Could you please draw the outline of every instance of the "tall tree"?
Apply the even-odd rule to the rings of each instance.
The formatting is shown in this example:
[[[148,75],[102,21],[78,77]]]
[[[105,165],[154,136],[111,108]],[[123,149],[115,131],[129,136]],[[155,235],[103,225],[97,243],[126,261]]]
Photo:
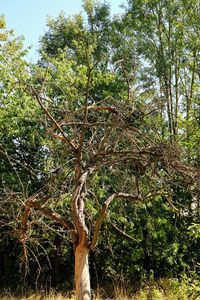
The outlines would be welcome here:
[[[192,185],[191,199],[195,198],[198,192],[197,179],[199,175],[196,169],[182,164],[182,157],[178,147],[172,143],[168,143],[168,135],[160,127],[167,122],[161,101],[163,95],[165,99],[170,138],[175,140],[177,134],[174,115],[174,97],[168,89],[174,88],[171,82],[171,66],[168,61],[169,57],[168,51],[172,49],[168,39],[163,33],[162,27],[169,21],[168,6],[156,1],[156,6],[150,1],[145,2],[145,8],[140,1],[133,3],[138,4],[134,12],[139,14],[136,24],[132,24],[130,15],[126,15],[124,20],[115,18],[114,22],[110,21],[108,6],[95,4],[91,1],[85,1],[84,5],[88,20],[86,24],[81,14],[68,20],[62,15],[56,20],[49,20],[49,30],[42,39],[41,59],[38,65],[29,67],[24,61],[20,46],[8,55],[6,60],[1,56],[2,65],[11,70],[9,80],[5,80],[6,72],[2,71],[1,80],[5,86],[2,90],[2,117],[1,124],[4,131],[9,117],[7,108],[10,108],[10,115],[18,113],[16,119],[12,119],[12,126],[10,144],[6,148],[14,149],[16,162],[12,167],[17,172],[17,179],[23,186],[28,178],[28,188],[20,189],[18,183],[10,185],[14,193],[6,194],[8,200],[14,198],[18,200],[24,199],[22,218],[19,232],[25,260],[29,257],[28,239],[33,233],[34,226],[38,228],[38,219],[47,222],[47,218],[54,222],[68,232],[74,245],[75,257],[75,282],[77,299],[86,300],[91,299],[88,256],[96,247],[103,222],[111,205],[123,224],[127,224],[125,213],[130,214],[138,201],[141,205],[156,198],[158,211],[163,200],[178,213],[185,212],[181,207],[174,207],[175,197],[174,190],[184,186],[189,192]],[[149,273],[152,265],[149,253],[152,240],[151,222],[141,218],[141,234],[145,237],[143,245],[143,263]],[[33,181],[29,172],[25,173],[19,167],[19,160],[23,162],[23,166],[27,166],[27,158],[37,171]],[[149,17],[150,23],[145,23],[145,31],[139,32],[141,8]],[[141,45],[144,45],[144,54],[149,65],[141,67],[143,61]],[[14,77],[14,86],[11,93],[7,97],[5,93],[9,88]],[[155,27],[157,36],[155,49],[152,41]],[[163,221],[158,218],[154,224],[158,226]],[[156,54],[156,62],[151,58],[154,50]],[[37,146],[35,152],[31,148],[36,141]],[[151,70],[152,77],[148,77],[146,70]],[[43,139],[44,130],[50,139]],[[127,237],[126,231],[115,228]],[[160,92],[156,93],[156,87],[160,85]],[[20,60],[15,69],[16,57]],[[24,143],[30,147],[24,150]]]
[[[180,162],[179,152],[172,146],[161,143],[159,136],[144,126],[144,115],[138,114],[135,109],[130,109],[130,89],[132,84],[129,78],[132,68],[126,60],[125,52],[121,53],[124,64],[114,73],[108,63],[107,48],[101,45],[102,40],[99,36],[99,29],[98,24],[101,14],[95,19],[95,13],[99,8],[95,11],[95,7],[89,2],[85,3],[88,16],[88,24],[85,28],[81,16],[67,22],[70,26],[70,33],[74,32],[66,42],[70,42],[65,49],[64,46],[49,55],[43,53],[43,60],[35,71],[36,85],[29,85],[30,95],[35,98],[46,116],[46,129],[48,134],[58,142],[53,142],[58,152],[63,154],[63,162],[67,159],[69,167],[69,173],[65,173],[65,182],[72,183],[63,189],[71,199],[71,214],[68,221],[47,207],[48,203],[54,201],[55,190],[47,195],[43,192],[32,195],[27,199],[21,230],[21,242],[26,250],[26,233],[28,218],[32,210],[35,209],[59,223],[72,233],[75,247],[75,272],[76,294],[77,299],[87,300],[91,298],[88,257],[89,252],[96,247],[100,230],[110,204],[117,199],[125,199],[141,201],[146,196],[152,193],[152,187],[155,194],[160,194],[160,184],[162,188],[161,194],[170,195],[170,190],[164,178],[180,176],[185,176],[184,168]],[[101,176],[104,172],[112,179],[112,183],[105,193],[105,199],[99,209],[95,208],[97,215],[92,218],[90,210],[96,205],[87,199],[94,195],[92,183],[96,175]],[[115,87],[115,82],[122,82],[121,89],[122,96],[125,90],[127,96],[123,101],[117,94],[117,89],[110,92],[110,85]],[[134,175],[130,181],[130,186],[124,186],[123,182],[130,172]],[[188,167],[188,176],[192,179],[196,178],[196,170]],[[145,190],[141,190],[141,185],[147,181],[152,178]],[[52,42],[61,29],[55,32],[53,21],[52,26],[54,33]],[[127,37],[127,49],[129,44],[131,39]],[[63,22],[63,17],[55,23]],[[42,45],[51,45],[51,41]],[[45,37],[50,37],[51,30]],[[88,202],[92,203],[89,211]],[[100,27],[102,33],[105,28]],[[69,33],[67,26],[67,38]],[[120,51],[116,52],[120,56]]]
[[[198,91],[198,77],[196,68],[198,60],[199,47],[196,42],[191,42],[198,39],[199,31],[196,21],[199,17],[199,1],[191,1],[190,6],[184,1],[153,1],[149,0],[144,2],[140,1],[128,1],[129,6],[127,14],[125,18],[128,18],[133,28],[137,35],[137,41],[139,53],[143,56],[150,68],[154,69],[154,79],[159,91],[158,95],[162,101],[165,108],[163,113],[167,113],[169,133],[173,141],[179,138],[180,131],[179,128],[179,121],[186,113],[186,132],[189,139],[189,116],[191,112],[191,107],[192,99]]]

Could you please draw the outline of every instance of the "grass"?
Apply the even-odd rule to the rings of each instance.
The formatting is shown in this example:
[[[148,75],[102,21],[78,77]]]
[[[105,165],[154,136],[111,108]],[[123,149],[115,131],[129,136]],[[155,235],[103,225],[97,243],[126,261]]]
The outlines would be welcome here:
[[[196,300],[200,300],[200,282],[197,280],[192,280],[185,277],[180,281],[176,279],[161,279],[155,282],[149,283],[143,283],[140,289],[133,295],[130,294],[128,290],[122,287],[119,288],[115,286],[113,295],[112,300]],[[24,299],[31,300],[75,300],[74,296],[69,297],[69,295],[56,292],[52,292],[48,294],[44,292],[27,295],[28,296],[16,297],[14,296],[7,291],[4,291],[0,297],[0,300],[26,300]],[[101,290],[102,291],[94,291],[95,296],[94,296],[93,300],[111,300],[111,298],[106,297],[106,292]]]
[[[14,299],[19,300],[75,300],[75,298],[70,298],[66,295],[59,293],[53,292],[49,294],[41,293],[35,293],[25,297],[25,296],[20,297],[16,297],[8,293],[3,296],[0,297],[0,300],[10,300]]]

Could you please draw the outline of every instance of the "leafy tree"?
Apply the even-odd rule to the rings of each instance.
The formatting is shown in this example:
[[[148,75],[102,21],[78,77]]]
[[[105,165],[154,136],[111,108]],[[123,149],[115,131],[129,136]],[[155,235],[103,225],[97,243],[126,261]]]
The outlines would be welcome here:
[[[190,6],[184,1],[148,1],[128,1],[129,6],[126,18],[132,23],[132,27],[137,35],[137,45],[139,53],[143,56],[149,66],[153,71],[153,79],[158,89],[157,97],[159,97],[164,109],[162,114],[167,113],[169,133],[174,140],[181,134],[179,128],[179,120],[184,118],[186,124],[187,140],[189,137],[189,122],[192,106],[193,99],[198,93],[199,86],[198,81],[198,73],[197,68],[199,57],[199,47],[197,42],[198,30],[196,22],[199,16],[199,1],[191,1]]]
[[[19,279],[19,274],[15,255],[19,258],[20,248],[16,245],[17,241],[16,229],[17,231],[21,221],[19,216],[22,212],[24,202],[28,194],[37,191],[44,185],[44,180],[46,176],[44,167],[46,151],[42,144],[44,140],[44,132],[41,120],[41,113],[38,106],[27,91],[27,86],[31,80],[31,66],[26,62],[25,58],[27,51],[23,49],[23,43],[22,39],[14,37],[12,31],[7,30],[6,25],[4,25],[4,39],[1,39],[0,56],[0,158],[0,192],[1,198],[0,202],[1,228],[0,232],[1,240],[1,258],[2,284],[8,284],[8,278],[13,286]],[[13,268],[16,270],[15,277],[11,278],[13,274]]]

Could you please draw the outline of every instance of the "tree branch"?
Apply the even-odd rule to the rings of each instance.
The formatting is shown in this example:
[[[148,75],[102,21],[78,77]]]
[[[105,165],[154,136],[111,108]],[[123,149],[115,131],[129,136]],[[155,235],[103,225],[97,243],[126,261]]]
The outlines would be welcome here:
[[[28,219],[31,213],[31,209],[33,208],[38,210],[51,219],[64,227],[65,229],[75,231],[74,227],[70,224],[72,223],[68,223],[57,213],[52,211],[51,209],[47,208],[36,201],[38,194],[32,196],[27,199],[24,205],[25,206],[25,210],[23,215],[21,224],[19,232],[19,239],[22,244],[24,255],[25,261],[27,260],[27,256],[26,243],[27,238],[26,233],[28,229]]]
[[[88,116],[88,104],[89,90],[91,75],[91,70],[89,67],[88,74],[88,75],[86,87],[85,103],[84,110],[84,117],[82,126],[80,136],[78,149],[78,153],[76,158],[77,162],[77,176],[75,177],[79,178],[81,174],[81,166],[82,154],[84,142],[84,137],[86,129],[86,125]]]
[[[31,212],[32,203],[34,199],[34,197],[30,197],[25,203],[25,209],[24,214],[22,218],[21,226],[19,232],[19,241],[21,242],[23,250],[24,258],[25,261],[27,261],[27,255],[26,242],[27,236],[26,238],[26,233],[28,229],[28,219]]]
[[[63,226],[65,229],[70,230],[74,230],[74,227],[71,226],[71,223],[67,223],[64,218],[61,217],[58,213],[54,212],[50,209],[42,205],[42,206],[37,203],[38,202],[33,202],[32,205],[32,207],[38,210],[43,213],[43,214],[51,219],[57,223]]]
[[[124,193],[114,193],[105,201],[99,213],[99,216],[96,222],[93,235],[92,241],[90,245],[90,249],[93,250],[96,246],[98,242],[98,239],[101,227],[104,220],[106,216],[108,208],[111,202],[116,198],[129,198],[135,200],[142,200],[141,196],[140,195],[136,195]]]
[[[72,211],[75,224],[78,231],[79,237],[79,242],[80,242],[84,243],[88,234],[88,230],[85,223],[84,214],[84,201],[82,195],[82,191],[86,181],[88,175],[88,171],[85,171],[80,177],[78,181],[77,186],[75,190],[72,202]]]
[[[67,137],[65,132],[59,124],[53,117],[50,113],[48,109],[44,106],[40,98],[40,97],[36,91],[31,87],[31,91],[33,95],[37,100],[40,106],[45,113],[48,117],[54,124],[56,127],[57,128],[58,128],[61,133],[63,137],[63,139],[61,140],[63,140],[72,148],[73,152],[77,152],[77,149],[73,142]]]
[[[133,240],[134,242],[138,242],[138,240],[134,238],[122,230],[116,226],[113,222],[109,221],[109,225],[110,223],[112,227],[121,234],[127,238]]]

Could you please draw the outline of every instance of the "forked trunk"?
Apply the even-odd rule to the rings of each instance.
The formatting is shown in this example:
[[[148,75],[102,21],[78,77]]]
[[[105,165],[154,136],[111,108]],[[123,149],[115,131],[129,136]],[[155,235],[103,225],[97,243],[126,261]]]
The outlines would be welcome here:
[[[88,262],[89,250],[85,245],[80,244],[76,247],[75,254],[75,278],[76,296],[76,300],[90,300],[91,298],[90,278],[89,271],[89,266]]]

